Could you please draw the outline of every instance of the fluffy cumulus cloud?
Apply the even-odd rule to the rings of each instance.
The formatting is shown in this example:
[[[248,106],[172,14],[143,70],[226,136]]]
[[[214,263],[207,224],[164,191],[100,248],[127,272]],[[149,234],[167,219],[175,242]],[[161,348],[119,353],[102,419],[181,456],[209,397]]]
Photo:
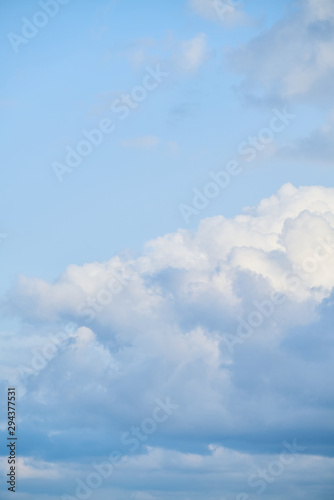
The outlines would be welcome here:
[[[322,187],[295,187],[287,183],[274,195],[232,219],[219,216],[202,220],[196,232],[182,230],[150,241],[141,255],[134,257],[113,256],[108,262],[71,266],[53,283],[22,276],[3,304],[7,312],[22,319],[20,329],[3,334],[2,360],[3,377],[18,385],[21,396],[21,429],[25,429],[21,442],[21,456],[26,458],[22,487],[34,491],[34,498],[46,499],[51,481],[57,494],[74,494],[78,478],[84,481],[95,463],[100,463],[115,449],[122,454],[118,466],[111,478],[106,479],[94,498],[108,498],[112,490],[115,498],[147,499],[182,498],[246,500],[263,487],[270,500],[281,498],[330,499],[332,495],[330,474],[333,452],[333,388],[328,382],[334,375],[333,297],[334,277],[334,190]],[[16,343],[18,347],[13,354],[6,346]],[[134,426],[141,428],[141,438],[134,435]],[[19,375],[11,368],[20,365]],[[306,492],[305,476],[311,485]],[[266,480],[258,470],[267,471]],[[194,490],[189,491],[189,477]]]

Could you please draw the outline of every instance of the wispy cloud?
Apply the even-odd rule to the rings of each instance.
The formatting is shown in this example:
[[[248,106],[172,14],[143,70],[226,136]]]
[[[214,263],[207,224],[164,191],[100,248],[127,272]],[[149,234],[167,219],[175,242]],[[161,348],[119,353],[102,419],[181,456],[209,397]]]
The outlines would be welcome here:
[[[297,10],[292,8],[288,12],[284,18],[278,21],[268,30],[254,38],[245,44],[231,51],[229,57],[231,67],[245,76],[241,89],[246,93],[259,92],[285,99],[305,99],[317,101],[324,99],[331,104],[333,93],[334,55],[334,13],[332,0],[308,0],[297,2]]]
[[[202,65],[209,56],[209,51],[207,45],[206,38],[205,34],[202,33],[189,40],[181,42],[177,50],[175,57],[175,62],[178,69],[183,72],[196,72]]]

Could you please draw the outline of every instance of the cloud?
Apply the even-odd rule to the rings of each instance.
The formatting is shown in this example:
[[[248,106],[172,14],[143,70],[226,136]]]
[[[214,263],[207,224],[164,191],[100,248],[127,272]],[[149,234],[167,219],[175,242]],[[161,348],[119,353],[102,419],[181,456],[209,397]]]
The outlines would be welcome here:
[[[312,162],[317,164],[322,163],[328,164],[332,166],[334,163],[334,145],[333,141],[334,133],[334,112],[331,112],[326,123],[318,128],[312,131],[307,137],[296,140],[286,144],[279,149],[279,155],[284,158],[294,159]]]
[[[175,37],[175,35],[171,34],[161,40],[146,39],[136,40],[131,43],[123,50],[118,52],[118,55],[127,59],[135,70],[140,70],[147,65],[161,64],[164,68],[168,68],[171,74],[179,77],[196,73],[210,56],[210,51],[205,33],[198,33],[191,38],[184,40]]]
[[[188,73],[196,72],[202,65],[208,57],[209,53],[206,40],[206,35],[202,33],[189,40],[181,42],[177,50],[175,57],[175,63],[178,69],[183,72]]]
[[[114,449],[121,449],[129,459],[133,488],[163,499],[161,484],[183,484],[191,476],[202,491],[206,490],[212,477],[224,470],[229,481],[227,489],[230,497],[257,467],[266,463],[279,452],[283,440],[296,440],[305,449],[298,465],[286,471],[285,485],[296,484],[305,489],[305,471],[318,466],[326,484],[327,456],[333,456],[333,388],[328,382],[334,375],[333,299],[334,277],[334,189],[317,186],[295,187],[287,183],[275,194],[231,219],[218,216],[202,220],[196,232],[181,230],[149,241],[142,255],[127,258],[116,255],[106,262],[95,262],[81,266],[71,265],[53,284],[34,278],[21,277],[6,299],[7,312],[20,318],[22,327],[2,338],[3,381],[7,378],[14,384],[12,366],[32,366],[38,355],[45,355],[49,335],[64,328],[65,322],[76,321],[68,342],[52,356],[36,374],[23,373],[15,381],[20,391],[21,425],[29,437],[21,441],[21,456],[30,456],[46,462],[68,463],[70,477],[87,472],[87,464],[107,456]],[[130,456],[121,440],[122,434],[151,416],[157,397],[164,401],[168,396],[179,405],[175,413]],[[139,488],[140,477],[152,470],[156,479],[155,488]],[[123,488],[121,472],[113,487]],[[13,352],[8,348],[14,341],[20,347]],[[221,500],[216,491],[212,485],[212,497]],[[67,475],[64,481],[73,488]],[[317,485],[317,477],[312,477],[312,484]],[[311,493],[306,499],[315,500]]]
[[[143,136],[131,139],[121,141],[120,144],[122,147],[129,148],[148,150],[150,150],[157,146],[160,142],[160,140],[158,137],[151,135],[145,135],[147,136]]]
[[[55,463],[36,460],[30,457],[17,457],[17,468],[20,472],[20,480],[33,479],[44,479],[52,481],[55,480],[60,480],[61,476],[59,472],[59,467]],[[8,468],[8,461],[3,458],[0,458],[0,470],[6,475]]]
[[[306,105],[311,109],[315,107],[330,110],[326,123],[296,139],[289,142],[277,152],[282,159],[313,161],[316,165],[320,162],[332,163],[333,153],[332,139],[333,133],[333,113],[334,45],[334,0],[300,0],[292,3],[286,15],[269,29],[242,45],[226,52],[231,69],[245,77],[237,88],[239,95],[249,103],[258,106],[271,106],[286,102],[298,112],[297,105]],[[312,121],[315,116],[311,113]]]
[[[263,455],[254,455],[237,452],[223,446],[210,445],[206,455],[195,453],[185,453],[152,446],[148,446],[145,455],[128,457],[116,467],[110,478],[104,479],[100,488],[92,492],[91,499],[108,500],[111,496],[120,500],[168,500],[172,496],[178,500],[209,498],[213,500],[251,498],[264,488],[264,493],[269,500],[277,500],[284,491],[287,498],[306,498],[312,500],[318,500],[318,490],[313,493],[310,485],[321,485],[322,498],[331,499],[331,479],[333,464],[333,458],[310,455],[299,455],[295,457],[287,451],[286,460],[291,463],[280,468],[280,451],[285,448],[281,443],[274,452]],[[84,482],[86,477],[96,470],[89,464],[83,464],[80,472],[72,462],[45,462],[24,457],[19,462],[21,472],[19,499],[30,499],[49,500],[54,497],[61,498],[65,490],[73,494],[79,478]],[[29,496],[23,493],[29,486],[33,488],[33,494]],[[266,475],[267,481],[258,477],[259,471],[263,471]],[[6,464],[4,459],[1,464],[1,470],[6,471]],[[94,463],[105,462],[105,457],[100,457]],[[305,484],[309,493],[305,496]],[[50,489],[53,494],[49,495]]]
[[[242,46],[232,50],[229,54],[230,65],[236,71],[244,75],[244,80],[240,89],[246,94],[263,93],[267,98],[273,96],[284,99],[296,99],[332,102],[333,95],[334,57],[334,12],[332,0],[308,0],[297,2],[297,9],[292,7],[286,16],[281,20],[276,22],[271,28]]]

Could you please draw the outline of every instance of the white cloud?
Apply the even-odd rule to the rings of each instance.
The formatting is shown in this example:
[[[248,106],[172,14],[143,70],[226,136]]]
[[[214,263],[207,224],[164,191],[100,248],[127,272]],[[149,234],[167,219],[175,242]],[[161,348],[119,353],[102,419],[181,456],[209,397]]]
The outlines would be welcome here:
[[[287,183],[273,196],[262,201],[256,209],[247,209],[245,213],[230,220],[220,216],[203,220],[194,236],[189,231],[183,230],[156,239],[148,243],[144,254],[136,259],[125,261],[116,256],[108,262],[87,264],[80,267],[72,264],[54,285],[35,278],[21,277],[12,299],[12,304],[29,317],[57,318],[59,314],[78,314],[78,306],[84,302],[86,296],[96,297],[101,290],[110,288],[110,282],[117,283],[115,276],[125,276],[125,284],[120,286],[120,290],[113,294],[113,299],[101,312],[95,311],[98,318],[132,322],[136,317],[151,320],[158,313],[165,313],[171,306],[169,295],[172,291],[164,288],[156,276],[169,270],[180,271],[178,288],[185,301],[199,300],[204,290],[217,295],[221,301],[229,306],[238,306],[240,297],[234,291],[235,282],[238,272],[251,272],[267,280],[270,285],[284,292],[288,288],[282,277],[284,273],[302,267],[307,258],[313,259],[318,239],[329,240],[334,237],[334,205],[333,190],[320,187],[303,187],[298,189]],[[295,294],[306,294],[314,298],[313,286],[321,286],[323,298],[330,293],[334,283],[334,271],[329,270],[333,255],[329,254],[325,270],[321,268],[305,277],[302,288]],[[127,318],[128,300],[135,302],[133,314]],[[89,310],[95,306],[86,306]]]
[[[68,346],[53,357],[39,374],[21,379],[27,393],[21,392],[21,414],[28,418],[40,443],[31,440],[43,459],[48,461],[49,443],[56,443],[62,457],[77,461],[77,436],[72,430],[85,436],[80,454],[93,460],[119,446],[120,434],[152,414],[155,399],[169,396],[180,405],[175,414],[154,436],[152,446],[166,451],[146,451],[130,459],[138,470],[148,471],[153,463],[166,473],[172,462],[182,474],[221,470],[219,463],[223,460],[230,476],[234,470],[248,474],[253,462],[249,457],[243,462],[240,453],[259,454],[259,462],[265,461],[263,453],[277,448],[284,439],[295,438],[307,448],[307,455],[325,455],[328,451],[328,439],[333,433],[331,406],[333,390],[328,381],[333,376],[334,346],[331,305],[334,285],[334,189],[314,186],[297,188],[287,183],[277,193],[232,219],[220,216],[202,220],[196,232],[180,230],[149,242],[143,254],[135,258],[112,257],[108,262],[69,267],[57,281],[51,284],[38,279],[22,278],[8,297],[8,308],[29,324],[14,336],[21,348],[11,353],[4,337],[2,354],[5,378],[12,377],[11,366],[28,365],[33,347],[41,352],[49,327],[53,329],[71,318],[80,325],[74,331]],[[227,348],[226,335],[239,335],[240,325],[248,325],[260,315],[262,319],[232,352]],[[268,303],[275,291],[286,297],[285,303]],[[233,451],[227,456],[221,445],[227,438]],[[75,416],[67,411],[75,403]]]
[[[55,480],[60,481],[61,475],[58,465],[54,463],[41,460],[37,460],[31,457],[17,457],[16,462],[16,467],[18,471],[19,469],[20,480],[32,479],[47,480],[51,481]],[[8,457],[0,457],[0,469],[5,476],[8,472]]]
[[[283,487],[287,498],[306,498],[312,500],[317,500],[316,494],[305,497],[305,488],[310,489],[310,485],[321,484],[324,498],[330,498],[331,488],[331,479],[334,459],[330,457],[321,457],[314,455],[300,455],[294,456],[280,443],[275,449],[266,454],[251,454],[232,450],[220,445],[209,445],[204,455],[196,452],[189,453],[149,446],[144,454],[127,457],[127,460],[116,467],[110,479],[103,480],[100,488],[92,492],[91,499],[96,500],[107,500],[111,497],[121,500],[168,500],[172,496],[178,500],[202,499],[204,489],[206,497],[215,500],[227,499],[231,500],[251,498],[258,494],[260,487],[265,487],[265,496],[270,500],[279,500]],[[79,472],[83,482],[95,470],[91,464],[82,464],[80,472],[75,464],[62,461],[56,464],[27,458],[19,459],[20,475],[23,485],[26,479],[38,479],[40,484],[44,480],[46,485],[53,487],[61,478],[66,479],[68,486],[65,490],[73,494]],[[280,453],[284,450],[287,463],[280,467],[281,459]],[[105,461],[107,457],[100,457],[93,462],[98,464]],[[48,500],[52,498],[39,493],[38,498]],[[5,458],[1,468],[5,474],[6,469]],[[292,445],[294,440],[287,440],[288,445]],[[222,483],[224,488],[222,497]],[[265,473],[264,478],[261,471]]]
[[[180,71],[188,73],[194,72],[198,70],[202,65],[208,57],[209,53],[206,40],[206,35],[202,33],[198,35],[191,39],[181,42],[179,46],[175,57],[176,65]]]
[[[123,51],[119,55],[128,59],[135,70],[141,69],[147,65],[156,65],[158,62],[163,67],[168,69],[172,75],[179,77],[196,73],[208,58],[210,54],[210,50],[207,43],[207,38],[204,32],[196,34],[191,38],[183,40],[178,38],[171,32],[168,36],[161,40],[146,39],[134,41]]]

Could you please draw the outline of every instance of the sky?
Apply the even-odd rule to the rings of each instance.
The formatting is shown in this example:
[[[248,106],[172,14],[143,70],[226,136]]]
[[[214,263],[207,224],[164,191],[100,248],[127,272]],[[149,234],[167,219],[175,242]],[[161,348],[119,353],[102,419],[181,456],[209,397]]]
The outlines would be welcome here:
[[[5,399],[8,385],[18,388],[18,459],[17,500],[91,499],[140,500],[252,500],[332,500],[334,491],[333,365],[334,211],[333,154],[334,0],[243,0],[145,0],[138,2],[127,0],[19,0],[0,4],[0,61],[5,74],[0,84],[1,156],[2,165],[0,234],[1,270],[1,436],[6,439]],[[0,472],[4,481],[8,466],[3,447],[0,456]],[[4,485],[2,499],[12,498]]]

